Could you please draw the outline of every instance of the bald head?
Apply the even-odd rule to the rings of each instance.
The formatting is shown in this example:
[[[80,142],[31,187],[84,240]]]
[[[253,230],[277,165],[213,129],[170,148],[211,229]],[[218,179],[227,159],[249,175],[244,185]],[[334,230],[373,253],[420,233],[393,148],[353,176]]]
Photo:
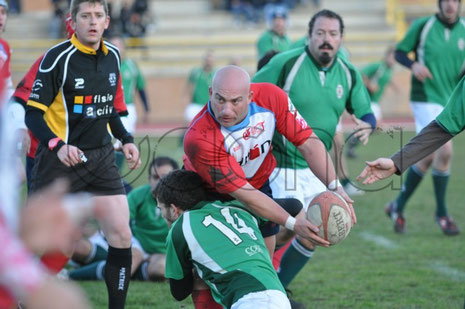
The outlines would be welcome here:
[[[210,98],[212,110],[218,122],[225,127],[230,127],[242,121],[248,113],[248,105],[251,101],[253,94],[250,90],[250,75],[242,68],[234,65],[230,65],[221,68],[215,73],[210,90]]]
[[[245,87],[248,90],[250,87],[250,77],[248,73],[243,68],[233,65],[229,65],[219,69],[214,75],[212,83],[212,88],[214,89],[227,88],[225,89],[241,88]]]

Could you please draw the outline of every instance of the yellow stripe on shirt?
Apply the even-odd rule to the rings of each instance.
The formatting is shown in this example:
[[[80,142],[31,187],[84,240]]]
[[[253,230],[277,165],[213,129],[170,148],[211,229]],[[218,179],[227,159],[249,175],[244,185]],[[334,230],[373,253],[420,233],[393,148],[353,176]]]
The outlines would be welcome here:
[[[28,100],[27,105],[30,106],[37,108],[45,112],[48,110],[48,106],[47,106],[43,104],[32,100]]]

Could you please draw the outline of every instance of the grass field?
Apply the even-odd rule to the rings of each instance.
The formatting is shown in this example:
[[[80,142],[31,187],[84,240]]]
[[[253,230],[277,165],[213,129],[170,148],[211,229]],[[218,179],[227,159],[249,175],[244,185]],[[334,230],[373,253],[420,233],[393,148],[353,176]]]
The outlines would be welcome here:
[[[354,198],[358,222],[345,241],[335,247],[317,249],[311,260],[290,286],[296,300],[304,303],[310,308],[463,308],[465,293],[465,184],[465,133],[455,139],[454,157],[448,197],[449,212],[463,232],[457,237],[445,237],[434,221],[435,204],[431,176],[428,174],[406,208],[407,234],[399,236],[393,232],[392,223],[383,213],[384,204],[396,196],[401,185],[401,178],[396,176],[380,184],[370,187],[371,191],[362,196]],[[164,283],[131,282],[126,307],[131,309],[144,308],[193,308],[190,298],[183,302],[177,302],[171,297],[168,285]],[[349,170],[353,179],[363,169],[363,161],[381,156],[389,156],[412,136],[412,133],[401,134],[398,130],[394,129],[375,134],[368,146],[358,148],[359,158],[349,161]],[[179,142],[177,138],[163,138],[157,147],[157,139],[142,139],[142,152],[145,163],[153,155],[170,155],[180,160],[182,153],[178,148]],[[82,286],[88,294],[95,308],[106,308],[106,290],[103,282],[83,282]],[[130,173],[125,178],[137,185],[145,182],[147,173],[145,169],[142,175]]]

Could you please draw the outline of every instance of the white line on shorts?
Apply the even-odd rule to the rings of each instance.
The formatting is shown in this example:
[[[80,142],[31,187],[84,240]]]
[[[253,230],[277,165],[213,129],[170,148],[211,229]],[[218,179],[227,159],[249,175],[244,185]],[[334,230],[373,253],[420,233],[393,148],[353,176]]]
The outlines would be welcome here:
[[[450,279],[455,281],[464,282],[465,280],[465,272],[448,266],[443,262],[441,261],[435,261],[430,264],[430,265],[433,270],[438,273]]]
[[[385,237],[378,235],[365,231],[358,234],[362,237],[362,239],[373,243],[378,246],[388,249],[397,249],[398,245],[392,241]]]

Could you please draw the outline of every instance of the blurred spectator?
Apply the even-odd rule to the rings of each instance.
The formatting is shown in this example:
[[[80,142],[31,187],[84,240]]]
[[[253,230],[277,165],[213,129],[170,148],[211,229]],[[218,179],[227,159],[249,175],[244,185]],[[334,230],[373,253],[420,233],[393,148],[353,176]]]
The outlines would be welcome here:
[[[214,64],[214,58],[213,51],[209,50],[204,54],[202,66],[192,69],[189,75],[186,92],[189,97],[189,103],[186,108],[184,115],[185,120],[190,123],[197,114],[209,100],[209,88],[211,85],[213,77],[215,71]]]
[[[21,0],[10,0],[9,3],[10,8],[8,13],[17,14],[21,13]]]
[[[136,0],[133,2],[129,0],[124,0],[121,7],[119,19],[121,27],[121,31],[124,36],[139,38],[145,36],[147,29],[148,25],[153,22],[150,14],[148,2],[147,0]]]
[[[290,39],[286,34],[288,19],[287,20],[288,14],[287,9],[281,6],[277,6],[274,10],[270,15],[271,20],[269,30],[265,31],[260,37],[257,42],[257,48],[258,58],[261,59],[267,52],[271,50],[275,50],[280,52],[285,51],[289,49],[292,43]]]
[[[234,22],[236,26],[240,26],[244,24],[249,25],[256,23],[256,14],[254,6],[252,5],[252,1],[242,0],[232,0],[230,7],[234,18]]]
[[[65,27],[64,27],[66,15],[69,9],[69,5],[67,0],[52,0],[54,11],[54,15],[52,18],[50,25],[50,38],[57,39],[65,37]]]

